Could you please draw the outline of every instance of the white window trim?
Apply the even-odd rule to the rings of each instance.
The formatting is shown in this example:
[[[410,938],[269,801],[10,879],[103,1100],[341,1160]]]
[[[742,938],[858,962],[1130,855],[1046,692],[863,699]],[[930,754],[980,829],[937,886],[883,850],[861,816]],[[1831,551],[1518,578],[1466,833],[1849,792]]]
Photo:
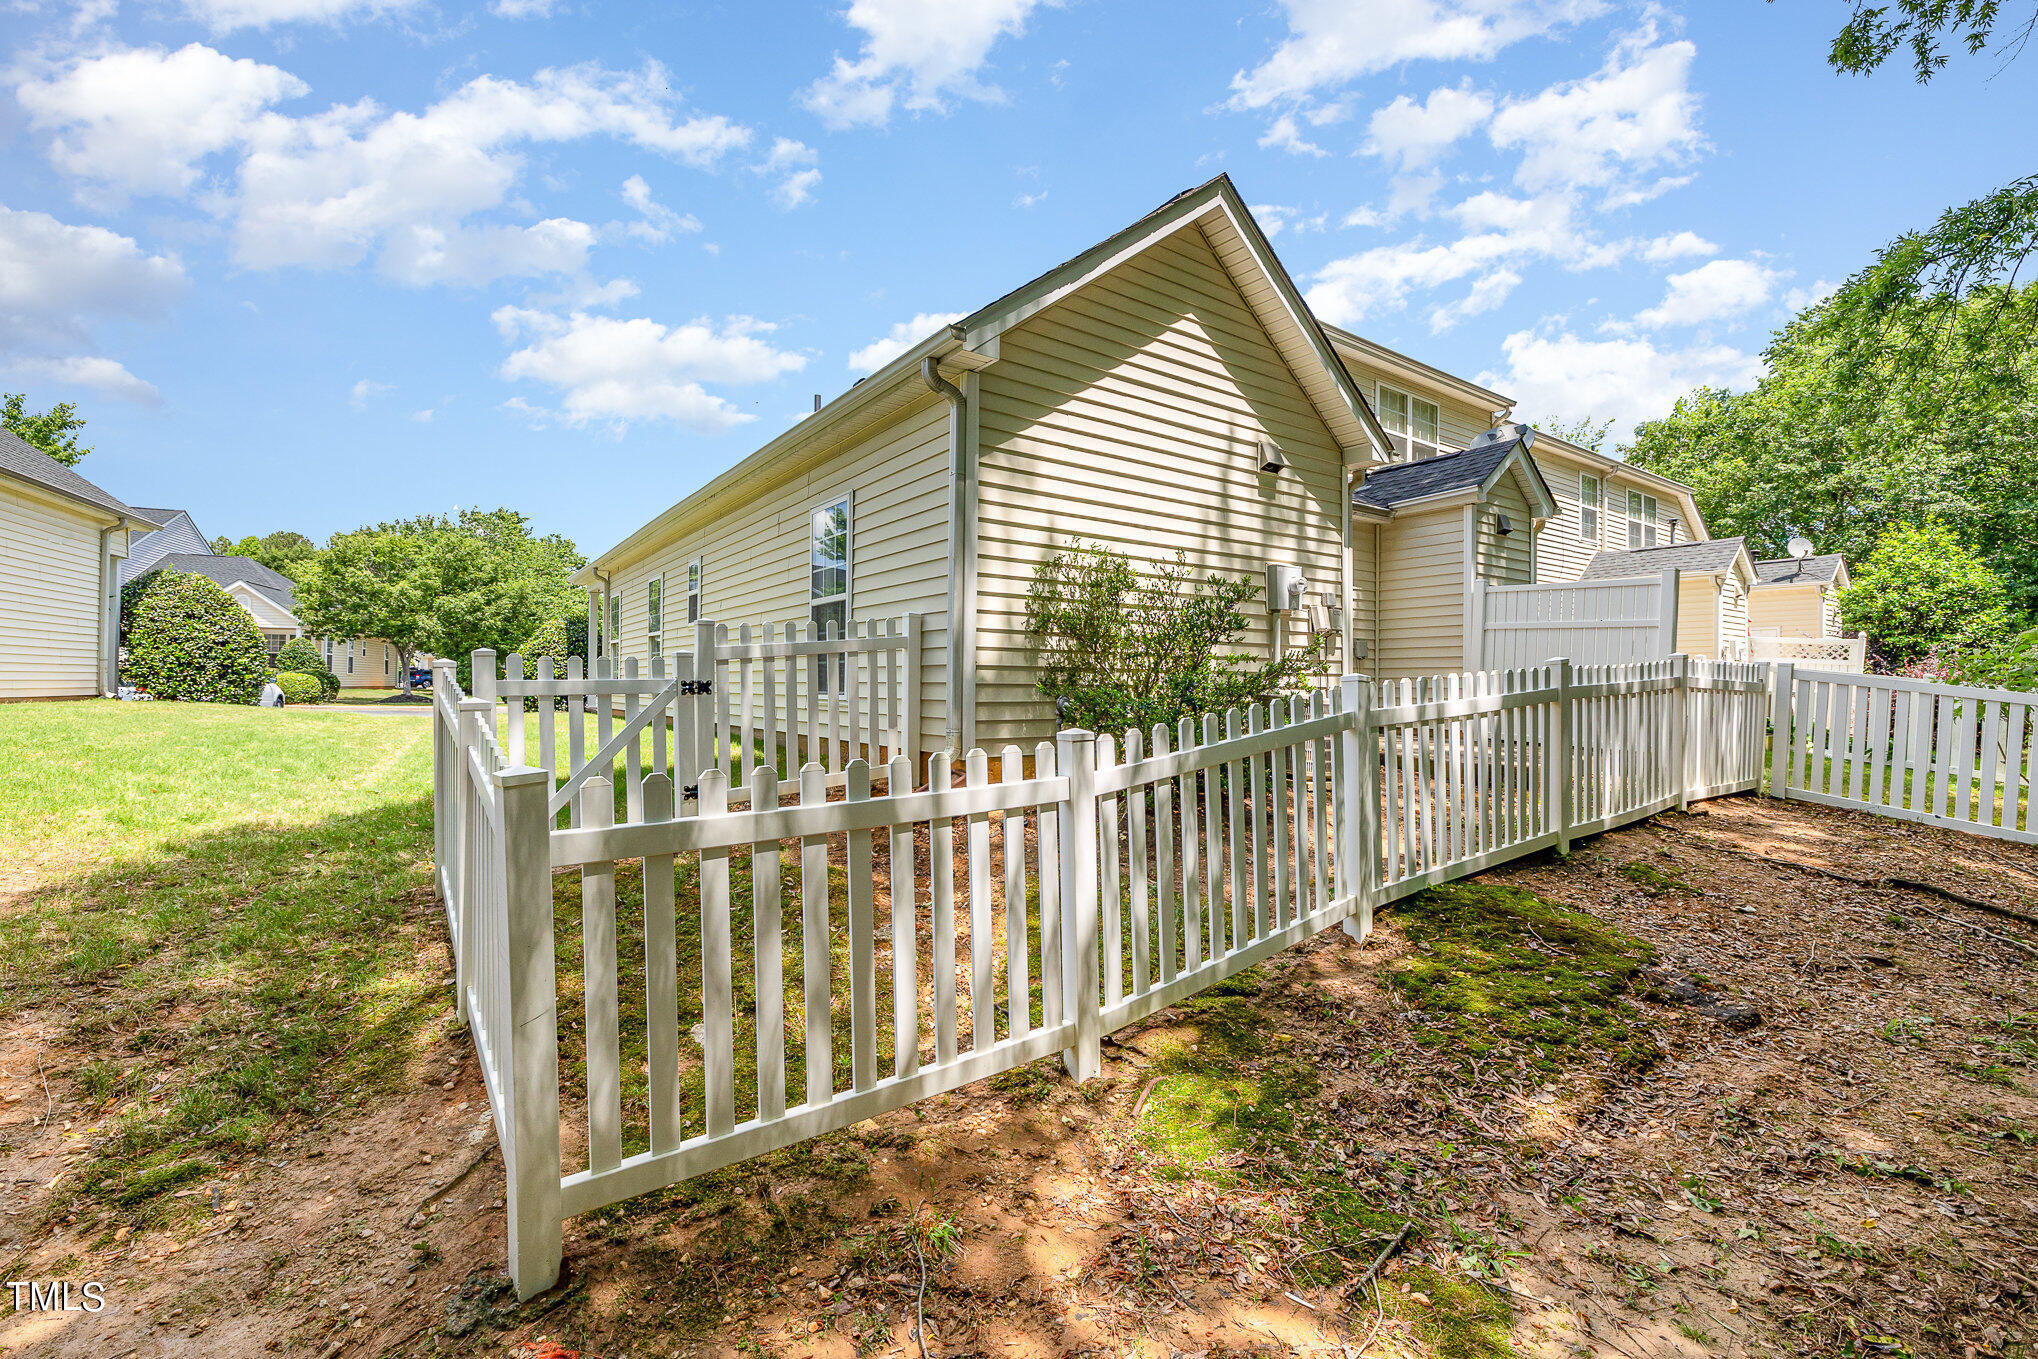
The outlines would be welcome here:
[[[1413,461],[1420,457],[1435,456],[1443,451],[1440,403],[1420,396],[1406,389],[1382,382],[1376,382],[1376,410],[1384,409],[1384,404],[1379,401],[1381,393],[1392,392],[1409,402],[1408,428],[1398,433],[1408,445],[1405,460]],[[1419,446],[1427,448],[1427,453],[1418,453],[1419,442],[1413,434],[1415,402],[1429,406],[1435,413],[1436,434],[1433,440]],[[1388,426],[1386,431],[1391,435],[1397,433]],[[1384,414],[1381,420],[1385,428]]]
[[[1581,473],[1580,480],[1579,513],[1579,529],[1581,540],[1597,547],[1603,542],[1605,515],[1605,483],[1603,478],[1590,473]],[[1592,483],[1593,497],[1589,505],[1584,492],[1586,483]],[[1592,528],[1588,534],[1585,525],[1585,520],[1588,510],[1592,516]]]
[[[647,638],[651,644],[652,654],[656,655],[666,628],[666,615],[669,610],[669,597],[666,585],[666,574],[661,572],[646,579],[646,595],[647,613],[646,618]],[[650,603],[650,594],[654,585],[657,591],[658,603],[655,620]]]
[[[850,635],[854,605],[856,540],[856,511],[854,489],[844,489],[811,501],[802,520],[808,548],[808,560],[804,569],[808,595],[807,612],[810,629],[814,629],[814,608],[821,600],[813,591],[813,558],[812,525],[815,514],[840,504],[845,508],[845,564],[843,593],[839,596],[843,606],[843,637]],[[846,684],[838,682],[830,685],[825,695],[841,702]],[[846,663],[838,668],[838,680],[846,674]],[[829,596],[829,603],[839,597]],[[820,640],[816,630],[815,639]]]
[[[703,601],[705,580],[704,557],[696,556],[689,561],[686,597],[686,620],[689,625],[697,623],[704,615]]]

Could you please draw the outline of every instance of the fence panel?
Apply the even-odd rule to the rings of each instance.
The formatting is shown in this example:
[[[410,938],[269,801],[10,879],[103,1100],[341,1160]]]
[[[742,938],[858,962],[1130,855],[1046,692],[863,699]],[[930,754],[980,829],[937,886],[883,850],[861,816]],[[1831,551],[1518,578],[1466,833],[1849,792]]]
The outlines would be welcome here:
[[[1466,598],[1465,631],[1466,669],[1473,672],[1515,669],[1561,655],[1582,666],[1621,665],[1668,658],[1676,649],[1678,574],[1672,569],[1659,576],[1530,585],[1497,586],[1478,581]]]
[[[1864,673],[1866,638],[1817,638],[1752,636],[1749,640],[1751,658],[1757,661],[1789,662],[1801,670],[1826,670],[1856,674]]]
[[[1937,684],[1891,676],[1848,675],[1821,668],[1807,672],[1788,662],[1777,666],[1771,787],[1778,795],[2027,843],[2038,843],[2031,791],[2038,737],[2033,727],[2035,697],[2029,692]]]

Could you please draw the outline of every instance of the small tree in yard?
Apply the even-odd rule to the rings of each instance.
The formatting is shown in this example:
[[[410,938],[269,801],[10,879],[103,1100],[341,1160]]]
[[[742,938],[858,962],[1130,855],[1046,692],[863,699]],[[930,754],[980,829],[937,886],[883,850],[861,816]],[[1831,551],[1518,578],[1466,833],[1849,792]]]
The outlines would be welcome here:
[[[330,700],[338,693],[340,686],[339,678],[326,663],[320,650],[309,638],[297,637],[289,640],[281,647],[276,658],[276,665],[279,671],[310,676],[319,681],[321,699]]]
[[[1931,654],[1944,659],[2000,646],[2013,630],[2015,619],[2004,580],[1941,523],[1933,521],[1922,524],[1898,524],[1886,531],[1839,600],[1843,625],[1867,634],[1890,665],[1908,666]]]
[[[1142,571],[1125,555],[1097,544],[1053,554],[1037,568],[1028,600],[1026,629],[1036,648],[1040,667],[1039,691],[1054,702],[1061,723],[1114,732],[1176,724],[1180,719],[1302,692],[1309,677],[1325,664],[1327,638],[1274,660],[1245,654],[1236,649],[1249,621],[1242,609],[1260,594],[1261,587],[1250,575],[1234,579],[1193,571],[1183,553]]]
[[[210,579],[196,574],[157,572],[135,603],[128,632],[127,680],[158,699],[247,704],[254,702],[271,669],[262,637],[246,610]]]

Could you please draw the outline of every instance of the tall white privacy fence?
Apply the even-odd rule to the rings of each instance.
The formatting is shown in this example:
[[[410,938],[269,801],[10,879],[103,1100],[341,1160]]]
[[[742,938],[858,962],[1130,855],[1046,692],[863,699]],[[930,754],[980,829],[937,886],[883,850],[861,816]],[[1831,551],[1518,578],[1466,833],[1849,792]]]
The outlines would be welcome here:
[[[1575,669],[1568,663],[1381,685],[1350,676],[1333,692],[1114,738],[1069,730],[1029,751],[970,752],[961,765],[935,754],[920,788],[905,749],[881,763],[849,759],[834,798],[823,765],[747,770],[748,808],[729,808],[737,776],[722,766],[700,774],[695,813],[682,816],[674,767],[650,760],[620,821],[605,761],[525,768],[488,728],[493,702],[461,698],[446,671],[436,698],[440,853],[460,1000],[485,1071],[509,1174],[510,1269],[525,1297],[556,1281],[563,1219],[798,1141],[1057,1052],[1080,1080],[1100,1070],[1100,1038],[1335,924],[1364,939],[1377,904],[1688,800],[1759,786],[1768,704],[1765,667],[1674,658],[1642,665]],[[556,824],[560,779],[575,779],[573,824]]]
[[[1749,639],[1750,660],[1791,663],[1797,670],[1827,670],[1860,675],[1866,670],[1866,637],[1838,638],[1776,637],[1754,636]]]
[[[1771,792],[1776,795],[2028,843],[2038,843],[2038,820],[2034,820],[2032,780],[2038,769],[2038,693],[1929,683],[1890,676],[1842,674],[1785,663],[1776,666]]]
[[[1477,581],[1466,597],[1464,635],[1467,671],[1519,669],[1561,655],[1580,665],[1622,665],[1670,658],[1675,651],[1679,573],[1671,568],[1656,576],[1529,585],[1494,585]]]

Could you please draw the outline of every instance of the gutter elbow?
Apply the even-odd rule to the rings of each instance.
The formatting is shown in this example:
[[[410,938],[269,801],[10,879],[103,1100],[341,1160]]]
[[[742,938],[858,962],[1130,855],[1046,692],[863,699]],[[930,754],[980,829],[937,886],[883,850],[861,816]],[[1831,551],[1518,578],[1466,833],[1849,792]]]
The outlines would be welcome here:
[[[920,373],[923,383],[931,390],[947,399],[952,406],[960,408],[966,400],[962,390],[940,375],[937,361],[932,355],[922,359]]]

